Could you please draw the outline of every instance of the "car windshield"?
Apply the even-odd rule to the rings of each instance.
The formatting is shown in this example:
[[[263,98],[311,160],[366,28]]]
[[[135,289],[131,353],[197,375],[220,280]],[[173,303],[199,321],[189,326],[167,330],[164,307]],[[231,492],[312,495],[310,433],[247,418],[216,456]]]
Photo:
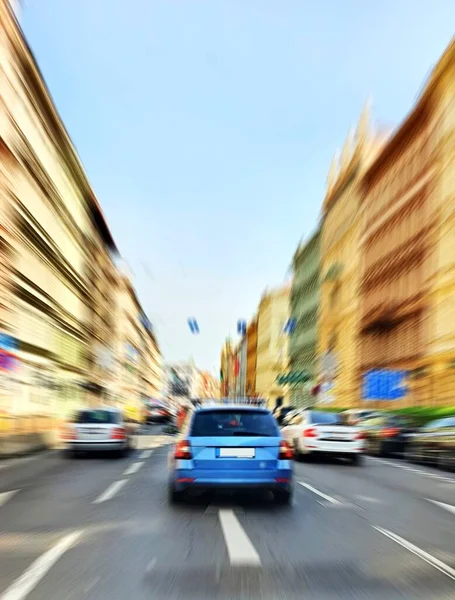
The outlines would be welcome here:
[[[236,410],[230,411],[225,410],[221,411],[214,410],[195,413],[193,420],[190,435],[193,437],[221,437],[244,436],[278,437],[280,435],[274,419],[270,413],[266,411]]]
[[[121,419],[120,414],[112,411],[102,410],[85,410],[77,413],[75,417],[73,422],[77,424],[114,424],[119,423]]]
[[[310,412],[310,422],[315,425],[339,425],[346,424],[346,419],[341,415],[337,413],[323,412]]]

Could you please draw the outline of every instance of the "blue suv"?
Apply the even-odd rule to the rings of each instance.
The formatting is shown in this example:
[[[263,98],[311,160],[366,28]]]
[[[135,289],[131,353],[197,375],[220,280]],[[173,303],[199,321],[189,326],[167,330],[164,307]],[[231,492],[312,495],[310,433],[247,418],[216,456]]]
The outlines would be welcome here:
[[[282,438],[276,420],[267,409],[245,406],[213,406],[197,408],[188,419],[170,455],[169,499],[172,504],[182,500],[186,491],[203,491],[220,489],[235,490],[263,490],[272,491],[278,503],[291,503],[293,488],[292,449]]]

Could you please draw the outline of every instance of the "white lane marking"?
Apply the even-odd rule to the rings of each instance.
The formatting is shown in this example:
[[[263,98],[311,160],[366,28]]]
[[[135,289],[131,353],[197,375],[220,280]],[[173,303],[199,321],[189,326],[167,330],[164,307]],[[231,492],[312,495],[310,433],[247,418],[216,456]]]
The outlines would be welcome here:
[[[455,506],[441,502],[437,501],[427,498],[428,501],[444,509],[453,514],[455,514]]]
[[[0,493],[0,507],[7,503],[19,490],[12,490],[6,492]]]
[[[397,468],[420,475],[433,479],[454,484],[455,484],[455,479],[441,475],[410,466],[396,463],[382,459],[374,457],[368,457],[371,461]]]
[[[39,582],[66,551],[77,542],[78,538],[82,535],[83,531],[76,531],[65,536],[55,545],[33,562],[28,568],[4,593],[0,598],[0,600],[22,600],[34,589]]]
[[[126,484],[127,480],[118,480],[110,485],[93,503],[101,503],[110,499],[114,497],[121,488]]]
[[[318,490],[312,486],[306,483],[299,481],[298,483],[302,486],[306,488],[315,494],[326,500],[330,503],[335,505],[339,505],[342,503],[341,502],[330,496]]]
[[[87,593],[99,582],[101,578],[100,577],[96,577],[89,585],[84,588],[84,593]]]
[[[146,459],[150,457],[152,453],[152,451],[150,450],[144,450],[140,456],[141,459]]]
[[[147,572],[151,572],[155,565],[156,565],[157,560],[158,559],[154,558],[148,563],[146,570]]]
[[[417,556],[440,571],[447,576],[455,580],[455,569],[446,564],[425,551],[390,531],[376,526],[372,526],[378,531]]]
[[[135,462],[137,463],[133,463],[124,471],[123,475],[130,475],[135,473],[143,466],[144,462]]]
[[[381,504],[383,503],[383,501],[373,497],[360,495],[356,495],[355,498],[359,500],[372,503]]]
[[[215,505],[209,504],[204,512],[205,515],[215,514],[218,514],[220,510],[223,510],[223,507]],[[242,507],[230,505],[230,510],[231,510],[236,514],[244,514],[244,511]]]
[[[249,538],[232,510],[228,509],[221,509],[218,514],[229,556],[231,565],[251,565],[260,566],[261,562],[258,554]]]

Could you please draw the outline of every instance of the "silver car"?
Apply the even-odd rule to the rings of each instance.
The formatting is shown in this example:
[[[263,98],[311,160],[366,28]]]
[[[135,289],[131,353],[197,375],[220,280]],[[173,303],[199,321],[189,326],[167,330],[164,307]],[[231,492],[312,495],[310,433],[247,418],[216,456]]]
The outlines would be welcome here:
[[[132,423],[127,422],[119,408],[100,408],[84,409],[77,412],[67,426],[63,435],[63,440],[66,452],[70,455],[77,455],[83,452],[93,452],[98,451],[114,453],[118,455],[126,455],[131,448],[133,431]]]

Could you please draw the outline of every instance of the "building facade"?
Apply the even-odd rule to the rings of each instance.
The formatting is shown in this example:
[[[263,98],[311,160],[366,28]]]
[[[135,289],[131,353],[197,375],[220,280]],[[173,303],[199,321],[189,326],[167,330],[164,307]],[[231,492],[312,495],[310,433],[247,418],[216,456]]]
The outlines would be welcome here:
[[[286,404],[289,400],[287,390],[278,384],[277,377],[288,368],[288,337],[284,330],[289,317],[290,305],[290,286],[286,285],[280,288],[264,292],[257,311],[257,350],[256,373],[256,394],[260,397],[266,399],[269,407],[274,407],[281,397]]]
[[[293,256],[293,280],[290,298],[290,309],[291,315],[295,320],[295,329],[289,340],[289,367],[292,372],[305,372],[310,376],[310,381],[301,384],[293,385],[289,393],[293,405],[301,406],[309,403],[311,398],[311,389],[317,379],[318,335],[318,319],[320,288],[320,253],[321,231],[319,227],[306,243],[300,245]]]
[[[454,159],[455,113],[454,102],[455,44],[452,43],[432,73],[415,107],[366,172],[363,182],[363,205],[364,217],[362,237],[364,259],[361,284],[362,299],[361,374],[372,368],[398,369],[408,371],[408,394],[402,401],[404,405],[450,402],[455,390],[455,381],[452,364],[455,358],[455,315],[453,297],[455,289],[453,218],[455,208]]]
[[[360,348],[359,344],[360,326],[360,284],[361,252],[360,240],[362,221],[360,207],[360,189],[363,173],[377,150],[380,142],[371,133],[369,110],[366,105],[359,122],[355,135],[348,136],[339,159],[337,154],[332,163],[328,178],[326,195],[323,203],[320,245],[320,295],[318,325],[318,349],[320,382],[324,390],[329,390],[329,398],[337,407],[355,407],[360,401],[360,389],[358,373]]]
[[[257,354],[258,333],[257,330],[257,317],[254,317],[249,323],[247,329],[247,349],[246,382],[246,396],[251,397],[256,396],[256,376]]]

